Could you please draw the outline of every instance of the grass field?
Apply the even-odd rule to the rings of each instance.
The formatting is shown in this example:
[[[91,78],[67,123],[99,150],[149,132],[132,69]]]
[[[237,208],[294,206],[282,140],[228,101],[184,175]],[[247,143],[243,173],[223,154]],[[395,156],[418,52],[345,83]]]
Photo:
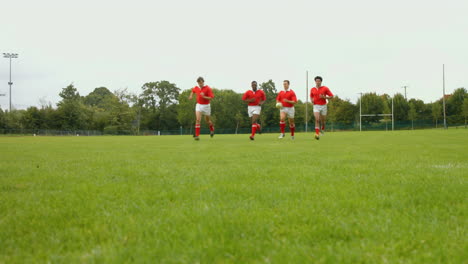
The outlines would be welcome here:
[[[0,263],[48,262],[55,263],[123,262],[170,263],[468,263],[467,229],[468,225],[468,129],[383,132],[352,132],[328,133],[319,141],[312,140],[312,134],[298,134],[294,142],[287,137],[281,141],[272,134],[259,135],[254,143],[248,140],[248,135],[217,135],[212,139],[205,135],[196,143],[191,136],[133,137],[0,137]]]

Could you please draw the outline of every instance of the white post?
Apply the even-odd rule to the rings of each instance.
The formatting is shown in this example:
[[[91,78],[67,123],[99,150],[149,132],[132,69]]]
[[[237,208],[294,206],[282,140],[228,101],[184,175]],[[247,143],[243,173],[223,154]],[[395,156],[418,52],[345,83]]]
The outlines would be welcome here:
[[[360,117],[360,124],[359,122],[360,126],[359,124],[360,128],[360,131],[362,131],[362,91],[360,94],[360,101],[359,99],[360,103],[360,111],[359,109]]]
[[[394,99],[392,96],[392,131],[394,131]]]
[[[306,113],[305,114],[305,131],[307,134],[308,130],[308,71],[306,71],[306,105],[305,109]]]
[[[444,63],[443,65],[443,106],[444,122],[444,129],[447,129],[446,116],[446,112],[445,95],[445,72]]]

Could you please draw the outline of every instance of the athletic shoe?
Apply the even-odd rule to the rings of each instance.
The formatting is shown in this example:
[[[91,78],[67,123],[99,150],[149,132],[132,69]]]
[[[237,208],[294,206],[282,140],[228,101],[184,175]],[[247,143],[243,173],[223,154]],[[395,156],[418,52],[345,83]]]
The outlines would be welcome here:
[[[281,133],[279,137],[277,138],[279,139],[283,139],[285,136],[285,134]]]
[[[254,136],[249,136],[250,140],[254,141],[252,140],[254,140]]]
[[[198,136],[196,136],[193,138],[197,141],[199,141],[200,140]]]
[[[291,136],[291,139],[294,140],[294,136]]]
[[[212,138],[214,135],[214,131],[210,131],[210,137]]]
[[[320,138],[319,134],[315,134],[315,136],[314,136],[316,140],[319,140]]]

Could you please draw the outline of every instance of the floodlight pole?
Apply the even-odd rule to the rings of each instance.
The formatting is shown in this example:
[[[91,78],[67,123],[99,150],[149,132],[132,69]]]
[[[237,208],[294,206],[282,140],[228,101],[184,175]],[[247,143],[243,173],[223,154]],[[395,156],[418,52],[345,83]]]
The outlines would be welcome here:
[[[306,71],[306,104],[305,111],[306,109],[305,114],[305,131],[307,134],[308,130],[308,78],[309,80],[308,75],[308,71]]]
[[[443,63],[443,106],[444,122],[444,129],[447,129],[446,116],[446,112],[445,95],[445,67]]]
[[[9,112],[11,112],[12,108],[12,85],[13,83],[11,79],[12,58],[18,58],[18,54],[14,53],[3,53],[4,58],[8,58],[9,60],[10,71],[9,72],[9,83],[8,81],[9,89]]]
[[[8,82],[9,86],[9,111],[11,114],[11,102],[12,98],[11,93],[12,87],[11,74],[11,70],[12,60],[10,56],[9,58],[9,84]]]

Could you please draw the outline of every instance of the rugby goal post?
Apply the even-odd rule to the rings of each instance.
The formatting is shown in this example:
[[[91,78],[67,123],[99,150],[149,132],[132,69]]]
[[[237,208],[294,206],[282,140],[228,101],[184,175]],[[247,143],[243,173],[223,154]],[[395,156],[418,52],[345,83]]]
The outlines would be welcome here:
[[[362,117],[365,116],[374,116],[372,117],[379,116],[391,116],[392,122],[392,131],[394,131],[394,101],[392,96],[392,101],[391,114],[362,114],[362,93],[360,93],[361,97],[359,101],[360,101],[359,111],[360,115],[359,123],[360,131],[362,131]]]

